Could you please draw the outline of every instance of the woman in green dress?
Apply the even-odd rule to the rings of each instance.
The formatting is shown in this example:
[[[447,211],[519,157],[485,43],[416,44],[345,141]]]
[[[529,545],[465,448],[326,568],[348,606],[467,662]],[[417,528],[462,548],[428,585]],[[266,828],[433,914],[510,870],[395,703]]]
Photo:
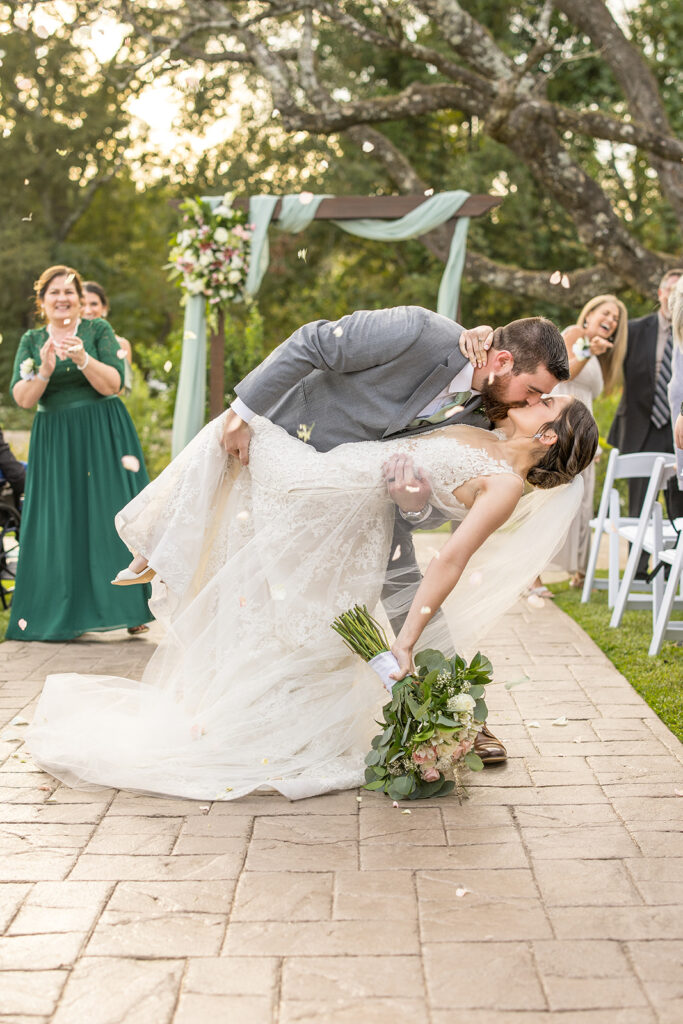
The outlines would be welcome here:
[[[147,602],[149,588],[113,588],[110,582],[129,553],[114,529],[114,515],[149,482],[137,434],[126,408],[117,396],[123,381],[123,360],[118,354],[119,347],[110,325],[102,319],[80,320],[84,287],[77,272],[67,266],[49,267],[36,282],[37,306],[47,325],[24,333],[17,352],[11,386],[14,399],[21,408],[38,406],[32,429],[17,578],[7,638],[22,640],[65,641],[86,632],[128,628],[130,633],[140,632],[151,618]]]

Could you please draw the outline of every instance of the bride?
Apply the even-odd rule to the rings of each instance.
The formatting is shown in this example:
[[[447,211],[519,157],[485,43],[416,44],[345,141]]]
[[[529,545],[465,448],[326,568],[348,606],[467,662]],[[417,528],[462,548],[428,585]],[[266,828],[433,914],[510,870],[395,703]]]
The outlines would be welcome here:
[[[152,609],[166,631],[141,680],[69,673],[48,676],[26,741],[36,764],[73,787],[109,786],[137,791],[209,800],[233,799],[259,788],[276,789],[291,800],[362,784],[366,753],[383,692],[375,673],[349,652],[329,626],[334,617],[356,603],[377,606],[390,559],[394,507],[386,492],[382,468],[388,457],[413,455],[430,474],[434,501],[449,518],[463,520],[428,567],[392,649],[404,673],[409,669],[414,646],[465,651],[512,602],[558,548],[581,499],[580,472],[591,462],[599,439],[596,424],[582,402],[548,395],[539,404],[513,409],[499,431],[455,424],[412,438],[344,444],[321,454],[263,417],[253,419],[249,467],[243,467],[220,446],[224,415],[209,423],[172,463],[116,517],[118,531],[140,564],[154,570]]]

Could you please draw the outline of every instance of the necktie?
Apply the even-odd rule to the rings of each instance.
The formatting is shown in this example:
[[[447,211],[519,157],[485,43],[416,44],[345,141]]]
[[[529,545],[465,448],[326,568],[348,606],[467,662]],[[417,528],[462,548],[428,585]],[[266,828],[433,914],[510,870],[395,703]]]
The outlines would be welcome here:
[[[472,395],[472,391],[465,391],[456,394],[437,410],[428,416],[419,416],[412,420],[408,425],[409,429],[423,426],[429,423],[434,424],[438,424],[448,420],[451,416],[468,402]]]
[[[672,353],[673,349],[672,334],[673,329],[669,328],[658,376],[656,380],[653,406],[650,419],[655,427],[660,428],[671,423],[671,413],[668,400],[668,386],[672,371]]]

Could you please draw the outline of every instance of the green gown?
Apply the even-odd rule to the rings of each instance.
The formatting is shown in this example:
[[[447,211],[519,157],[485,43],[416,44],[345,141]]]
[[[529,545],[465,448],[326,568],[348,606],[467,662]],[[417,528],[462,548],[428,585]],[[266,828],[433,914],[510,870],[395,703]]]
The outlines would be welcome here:
[[[149,482],[139,441],[128,411],[117,396],[100,396],[71,359],[59,360],[39,403],[32,429],[20,540],[20,552],[7,639],[65,641],[91,630],[101,631],[139,625],[152,619],[148,606],[149,586],[115,587],[109,582],[130,560],[130,553],[115,531],[113,516]],[[123,383],[124,363],[117,355],[118,344],[110,326],[104,319],[82,320],[76,332],[90,356],[117,369]],[[15,361],[11,387],[20,379],[20,363],[32,357],[36,370],[40,364],[40,349],[47,338],[46,328],[27,331],[21,339]],[[121,459],[128,454],[137,457],[140,467],[137,473],[123,467]]]

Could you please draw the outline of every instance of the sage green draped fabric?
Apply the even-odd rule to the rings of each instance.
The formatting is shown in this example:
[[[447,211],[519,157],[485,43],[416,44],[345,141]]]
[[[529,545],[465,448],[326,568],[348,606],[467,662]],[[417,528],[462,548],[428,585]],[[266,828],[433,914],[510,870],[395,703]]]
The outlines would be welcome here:
[[[205,299],[200,296],[188,297],[185,315],[183,350],[173,428],[172,452],[174,457],[203,426],[206,392],[206,352]],[[386,241],[399,241],[422,236],[453,217],[469,196],[469,192],[458,190],[441,193],[430,197],[403,217],[389,222],[369,218],[331,222],[344,231],[363,238]],[[256,294],[267,270],[269,261],[268,230],[279,196],[267,195],[250,198],[249,220],[253,227],[250,264],[245,291],[251,296]],[[442,276],[437,299],[437,312],[455,320],[457,310],[461,277],[464,264],[469,217],[460,217],[457,221],[446,266]],[[282,231],[297,233],[303,230],[311,223],[321,201],[331,196],[302,193],[283,196],[281,211],[275,226]],[[214,207],[222,200],[218,197],[202,197]]]

